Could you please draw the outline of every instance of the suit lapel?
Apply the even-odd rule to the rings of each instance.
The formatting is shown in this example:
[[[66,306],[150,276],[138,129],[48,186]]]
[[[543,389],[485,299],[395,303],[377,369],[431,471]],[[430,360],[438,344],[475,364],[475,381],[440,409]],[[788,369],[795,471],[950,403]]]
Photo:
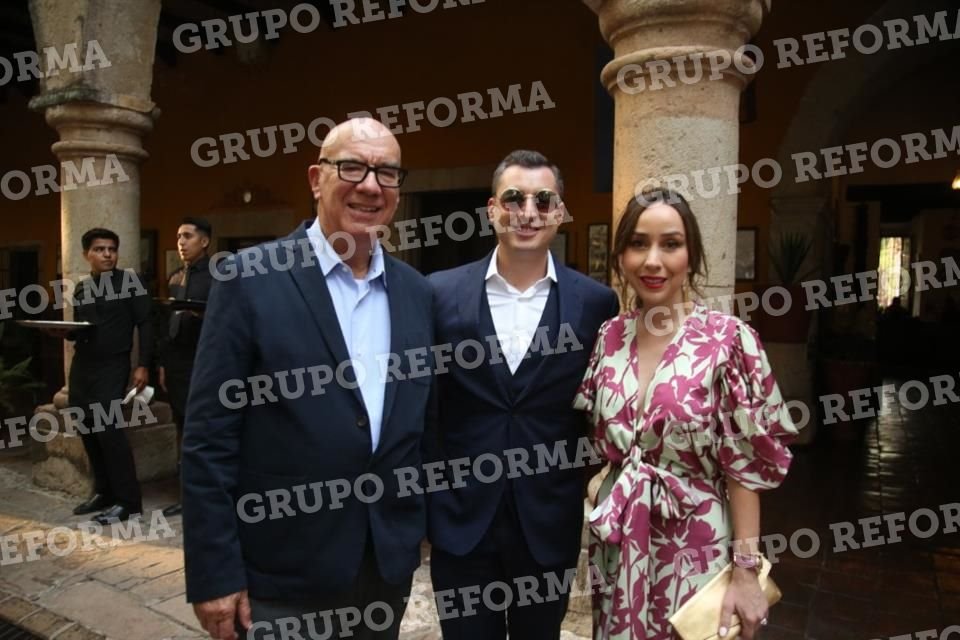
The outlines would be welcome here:
[[[458,310],[463,327],[469,327],[471,334],[480,335],[480,316],[481,300],[480,295],[485,295],[484,275],[490,256],[486,260],[473,263],[469,268],[465,270],[461,285],[457,287],[458,301]]]
[[[329,290],[325,278],[306,234],[306,222],[286,239],[294,241],[293,246],[285,249],[294,252],[293,265],[290,272],[337,366],[350,359]],[[362,406],[363,402],[358,385],[353,385],[353,393]],[[305,251],[310,251],[310,256],[305,255]]]
[[[390,321],[390,353],[398,355],[401,359],[401,370],[406,371],[403,361],[405,357],[405,344],[403,328],[412,316],[405,312],[407,299],[404,295],[404,286],[403,277],[399,269],[394,267],[394,259],[384,252],[384,274],[386,279]],[[385,383],[380,442],[382,443],[387,433],[386,427],[389,423],[390,413],[396,397],[399,380],[388,377]]]
[[[555,263],[557,279],[556,285],[557,289],[559,312],[559,320],[556,334],[549,336],[550,347],[553,352],[557,349],[560,334],[572,331],[577,333],[582,315],[582,301],[576,283],[570,276],[566,267]],[[557,360],[544,355],[539,359],[534,374],[530,377],[530,381],[518,395],[516,399],[517,405],[521,402],[534,390],[549,382],[549,373],[556,373]],[[552,369],[545,367],[548,362],[554,365]]]
[[[484,333],[481,315],[483,307],[482,303],[486,294],[486,273],[493,255],[492,251],[486,259],[476,262],[465,272],[463,280],[458,288],[458,307],[467,338],[474,336],[484,348],[485,358],[481,371],[486,371],[495,385],[503,402],[508,404],[510,400],[509,386],[510,382],[510,371],[496,336],[496,328],[492,318],[492,312],[488,310],[489,322],[493,335],[488,337]],[[490,344],[496,344],[500,353],[494,353]]]

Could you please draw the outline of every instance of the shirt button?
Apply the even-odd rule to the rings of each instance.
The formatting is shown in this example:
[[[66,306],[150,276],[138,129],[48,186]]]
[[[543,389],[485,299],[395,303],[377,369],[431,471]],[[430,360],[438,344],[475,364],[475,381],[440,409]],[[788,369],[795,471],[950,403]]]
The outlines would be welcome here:
[[[363,416],[358,417],[356,424],[359,429],[366,429],[368,425],[368,419],[366,415],[361,415]]]

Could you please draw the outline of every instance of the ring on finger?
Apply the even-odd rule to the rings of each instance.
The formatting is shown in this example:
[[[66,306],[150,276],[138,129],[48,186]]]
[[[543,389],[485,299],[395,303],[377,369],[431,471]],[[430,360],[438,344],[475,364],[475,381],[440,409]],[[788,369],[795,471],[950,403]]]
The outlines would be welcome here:
[[[768,619],[769,618],[765,617],[760,620],[760,625],[762,626],[766,626],[768,623]]]

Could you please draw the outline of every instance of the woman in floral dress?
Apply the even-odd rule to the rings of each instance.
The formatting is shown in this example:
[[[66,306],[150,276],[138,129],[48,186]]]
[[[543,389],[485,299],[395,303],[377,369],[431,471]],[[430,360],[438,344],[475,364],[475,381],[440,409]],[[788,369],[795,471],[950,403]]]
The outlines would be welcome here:
[[[759,561],[759,491],[780,485],[792,459],[786,444],[796,433],[755,331],[739,319],[687,301],[688,291],[706,274],[700,231],[687,202],[678,194],[658,188],[631,200],[621,220],[614,238],[614,264],[630,310],[603,324],[575,405],[586,412],[595,428],[594,437],[611,470],[602,483],[590,519],[590,568],[604,579],[594,593],[594,640],[668,640],[676,637],[667,619],[732,558],[737,562],[717,626],[720,637],[727,635],[733,612],[739,616],[747,640],[766,622],[767,606],[753,565]],[[629,305],[627,285],[636,302]]]

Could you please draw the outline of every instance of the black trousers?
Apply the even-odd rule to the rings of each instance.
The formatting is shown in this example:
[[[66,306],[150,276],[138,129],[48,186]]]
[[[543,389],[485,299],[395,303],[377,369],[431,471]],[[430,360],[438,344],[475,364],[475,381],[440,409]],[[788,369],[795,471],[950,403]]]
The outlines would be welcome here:
[[[178,434],[178,438],[182,438],[183,429],[190,384],[193,367],[193,352],[186,353],[175,352],[171,353],[165,366],[165,374],[168,397]]]
[[[540,566],[533,557],[525,540],[508,490],[489,529],[475,549],[463,556],[455,556],[435,547],[431,551],[431,574],[444,640],[502,640],[508,637],[525,640],[556,640],[560,637],[562,621],[566,613],[570,591],[573,587],[573,568]]]
[[[112,416],[111,405],[123,399],[130,372],[130,353],[100,357],[94,363],[76,357],[70,371],[69,400],[71,405],[81,408],[84,413],[83,425],[85,433],[81,433],[81,439],[92,470],[95,492],[104,495],[134,512],[140,512],[142,508],[141,488],[137,479],[134,458],[126,434],[117,423],[104,420],[96,420],[93,405],[101,405],[100,416]]]
[[[384,582],[377,565],[372,541],[369,537],[360,570],[352,588],[315,597],[292,600],[264,600],[250,597],[253,625],[245,634],[239,624],[236,629],[239,636],[248,640],[265,640],[277,638],[312,638],[330,640],[345,638],[353,640],[397,640],[412,585],[412,575],[400,585]]]

